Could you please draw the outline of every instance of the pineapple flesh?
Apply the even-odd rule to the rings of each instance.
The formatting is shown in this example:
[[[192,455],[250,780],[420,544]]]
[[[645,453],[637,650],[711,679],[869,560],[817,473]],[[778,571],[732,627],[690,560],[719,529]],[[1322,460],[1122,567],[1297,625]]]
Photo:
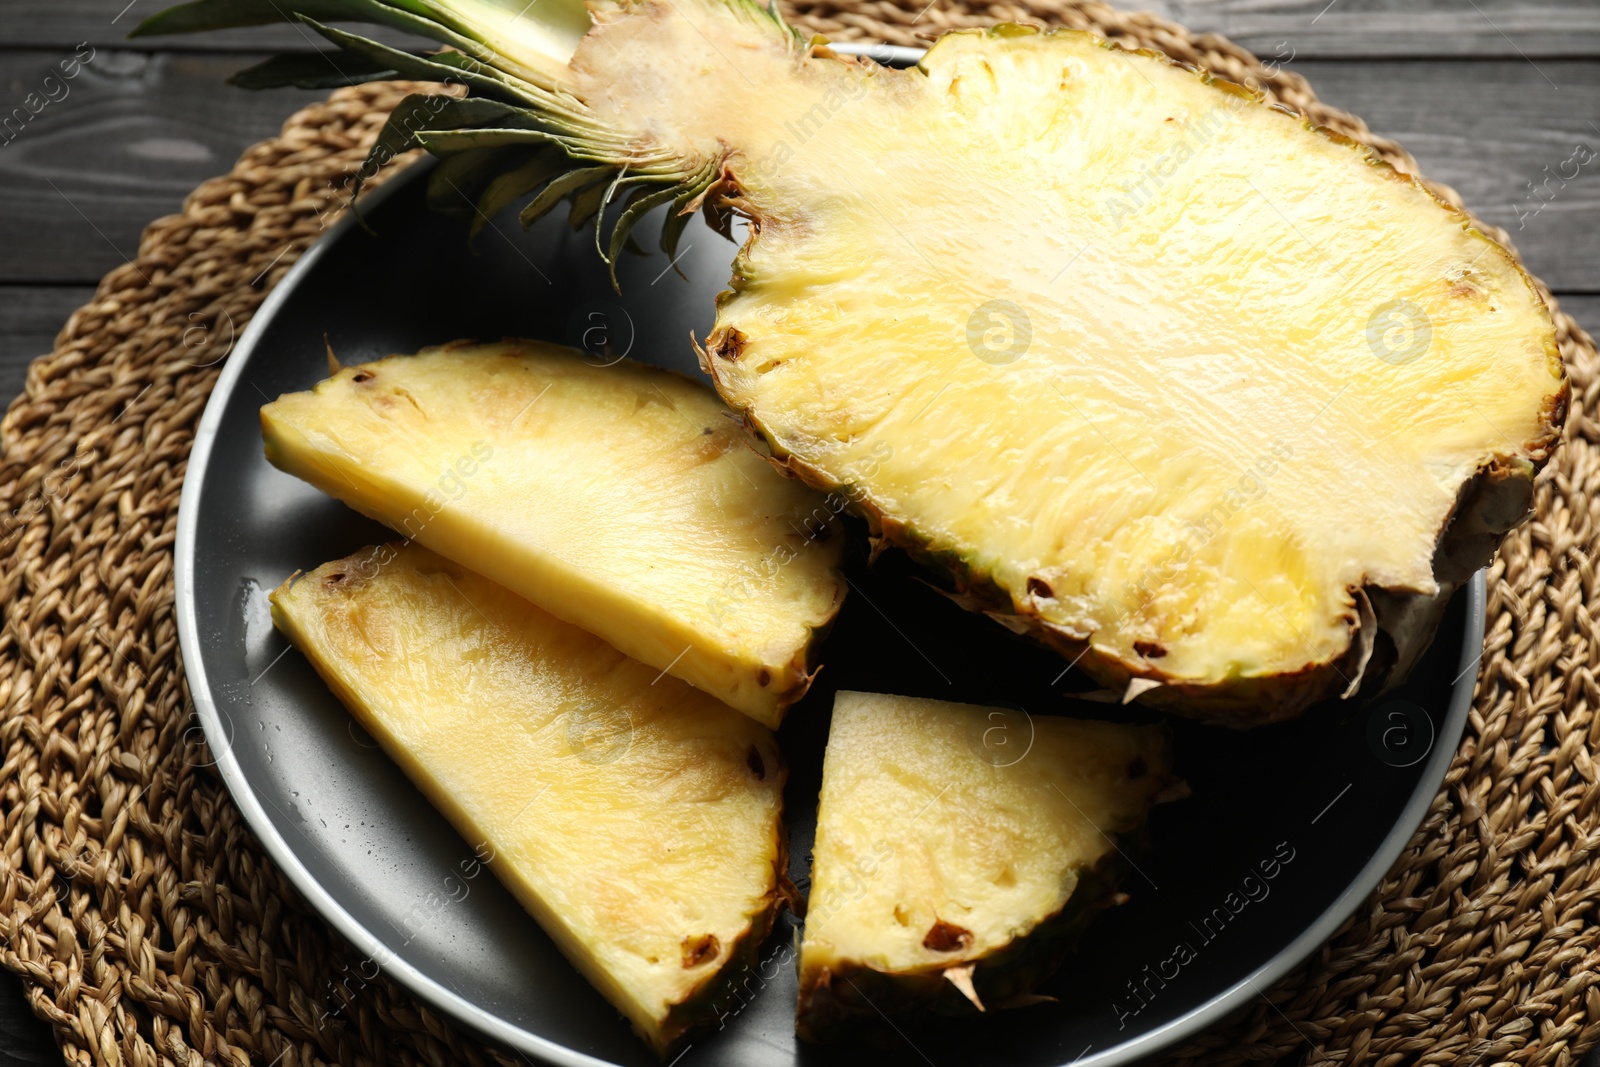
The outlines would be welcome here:
[[[1109,903],[1152,802],[1173,786],[1166,734],[1160,728],[1022,715],[1015,711],[904,697],[842,692],[836,698],[825,758],[807,913],[799,957],[800,989],[797,1030],[805,1039],[824,1041],[859,1033],[879,1021],[930,1013],[971,1013],[1018,1000],[1055,969],[1092,913]]]
[[[566,349],[530,342],[454,345],[341,369],[309,392],[289,394],[261,409],[268,460],[414,540],[499,582],[557,616],[603,638],[634,659],[683,679],[771,727],[806,690],[813,672],[812,645],[843,601],[844,583],[835,568],[845,542],[823,501],[804,485],[781,475],[742,441],[740,430],[708,389],[672,373],[628,362],[599,368]]]
[[[750,965],[786,894],[786,842],[780,822],[785,767],[769,730],[695,689],[655,671],[474,573],[415,545],[397,543],[369,549],[290,579],[271,596],[273,619],[359,721],[478,852],[570,960],[657,1052],[666,1055],[710,1019],[723,975]]]
[[[722,303],[707,363],[721,393],[813,485],[853,485],[877,532],[945,570],[954,593],[1016,629],[1038,635],[1117,690],[1235,722],[1285,717],[1326,696],[1356,693],[1368,667],[1401,675],[1430,635],[1414,625],[1486,559],[1493,539],[1450,540],[1451,526],[1505,531],[1528,509],[1533,472],[1552,450],[1566,395],[1552,324],[1540,297],[1513,258],[1418,186],[1349,144],[1156,58],[1123,54],[1086,35],[959,35],[936,44],[905,92],[867,96],[861,124],[894,133],[869,139],[845,120],[823,125],[789,163],[752,171],[743,195],[768,210],[736,267],[735,295]],[[961,204],[960,228],[931,205]]]
[[[662,248],[673,249],[687,211],[751,222],[702,358],[723,397],[804,481],[847,498],[880,537],[939,569],[960,601],[1053,646],[1123,696],[1241,725],[1290,717],[1323,698],[1356,695],[1398,681],[1425,647],[1447,598],[1529,511],[1533,478],[1556,444],[1569,395],[1547,307],[1513,256],[1409,176],[1252,92],[1151,53],[1129,53],[1086,33],[1005,26],[944,36],[913,70],[895,71],[835,56],[750,0],[595,0],[587,33],[572,37],[577,0],[510,9],[486,0],[439,0],[426,6],[285,0],[281,18],[297,12],[369,66],[466,83],[473,100],[443,100],[422,130],[403,107],[380,147],[424,146],[476,181],[486,210],[533,192],[525,222],[571,197],[576,221],[595,221],[601,254],[615,257],[643,213],[667,206]],[[406,27],[466,51],[412,58],[314,21],[338,15]],[[267,6],[200,0],[154,17],[139,32],[156,33],[271,20]]]

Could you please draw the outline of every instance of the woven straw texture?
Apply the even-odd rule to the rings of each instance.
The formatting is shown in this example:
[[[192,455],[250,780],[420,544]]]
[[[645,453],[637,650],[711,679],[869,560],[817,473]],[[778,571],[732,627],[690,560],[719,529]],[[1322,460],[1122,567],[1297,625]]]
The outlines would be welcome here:
[[[340,91],[291,117],[280,136],[250,148],[229,175],[202,184],[176,214],[147,228],[136,261],[114,270],[29,371],[26,388],[0,424],[0,504],[8,517],[0,544],[0,759],[0,961],[23,977],[33,1009],[51,1023],[68,1061],[86,1064],[426,1064],[507,1062],[379,976],[369,978],[353,952],[304,906],[248,830],[208,762],[178,661],[172,578],[177,502],[194,431],[229,338],[337,212],[341,188],[405,86],[378,84]],[[1598,731],[1595,546],[1600,460],[1595,345],[1559,311],[1557,332],[1575,391],[1563,448],[1539,481],[1536,518],[1511,536],[1489,574],[1489,634],[1468,734],[1423,825],[1379,890],[1315,957],[1234,1019],[1178,1052],[1179,1063],[1571,1064],[1600,1036],[1600,855],[1592,739]],[[892,0],[810,0],[790,9],[798,24],[833,37],[913,44],[947,29],[1009,20],[1087,28],[1245,81],[1412,170],[1411,158],[1352,117],[1321,105],[1301,77],[1264,66],[1229,42],[1083,0],[897,6]]]

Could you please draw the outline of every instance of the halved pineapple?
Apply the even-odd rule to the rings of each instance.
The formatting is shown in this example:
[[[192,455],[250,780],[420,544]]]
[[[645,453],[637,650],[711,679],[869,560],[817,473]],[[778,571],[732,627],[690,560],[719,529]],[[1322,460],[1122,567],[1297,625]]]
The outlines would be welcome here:
[[[738,428],[710,391],[678,375],[627,361],[600,368],[570,350],[530,341],[486,345],[456,344],[342,369],[310,391],[285,395],[260,411],[268,460],[420,543],[474,569],[654,668],[683,679],[772,727],[811,683],[813,640],[837,612],[846,588],[835,568],[844,546],[833,512],[812,490],[779,474],[742,441]]]
[[[843,692],[837,695],[826,751],[808,906],[800,952],[799,1035],[809,1040],[829,1040],[889,1018],[928,1012],[971,1012],[1024,995],[1055,969],[1093,913],[1111,902],[1149,808],[1162,792],[1174,787],[1166,736],[1162,729],[1026,715],[1017,711],[895,696]]]
[[[751,964],[788,888],[780,806],[786,771],[770,731],[699,691],[655,671],[474,573],[417,546],[397,543],[371,548],[288,580],[271,597],[274,620],[369,732],[465,837],[574,964],[627,1018],[653,1049],[665,1055],[709,1018],[724,975]]]
[[[671,203],[662,247],[673,249],[686,211],[739,212],[753,223],[704,355],[720,392],[808,483],[842,492],[885,538],[940,568],[964,602],[1050,644],[1126,695],[1241,724],[1286,717],[1327,696],[1354,694],[1399,678],[1426,645],[1446,598],[1529,510],[1533,477],[1556,443],[1568,396],[1547,308],[1513,256],[1409,177],[1257,95],[1151,53],[1129,53],[1087,34],[1005,26],[943,37],[914,70],[893,71],[835,57],[752,0],[596,0],[586,35],[578,0],[515,7],[484,0],[438,0],[421,8],[388,0],[283,0],[277,17],[359,18],[428,33],[460,50],[420,59],[323,27],[369,71],[464,81],[475,98],[402,105],[376,151],[417,144],[450,158],[450,179],[481,190],[484,212],[536,191],[525,220],[572,196],[575,220],[617,221],[602,249],[615,257],[643,212]],[[265,5],[199,0],[154,17],[140,32],[199,29],[274,18]]]
[[[823,127],[783,166],[736,172],[761,216],[759,234],[742,253],[705,361],[725,399],[812,485],[866,485],[857,499],[879,534],[942,570],[963,602],[1053,646],[1121,694],[1243,725],[1291,716],[1316,701],[1400,678],[1425,648],[1446,599],[1529,509],[1533,475],[1554,447],[1567,396],[1549,313],[1515,259],[1416,184],[1353,145],[1156,56],[1126,54],[1085,34],[946,36],[893,94],[876,93],[856,105],[892,138],[867,137],[844,117]],[[953,227],[931,203],[958,205],[963,224]],[[807,195],[824,187],[840,193],[825,203]],[[865,330],[864,316],[895,326]]]

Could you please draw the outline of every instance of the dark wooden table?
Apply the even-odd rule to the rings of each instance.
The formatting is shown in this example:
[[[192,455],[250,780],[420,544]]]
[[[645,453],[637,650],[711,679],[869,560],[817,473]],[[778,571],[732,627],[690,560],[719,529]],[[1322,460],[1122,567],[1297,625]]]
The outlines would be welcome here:
[[[1455,186],[1484,218],[1507,228],[1528,264],[1590,330],[1600,326],[1600,0],[1150,0],[1150,5],[1195,29],[1219,32],[1306,75],[1326,101],[1364,116],[1374,130],[1404,142],[1429,175]],[[223,33],[129,47],[122,37],[138,20],[163,6],[162,0],[0,0],[0,379],[6,398],[21,390],[28,360],[48,350],[55,334],[104,273],[135,254],[143,225],[178,208],[184,195],[205,178],[224,172],[247,144],[272,134],[293,110],[323,94],[290,90],[250,94],[223,86],[225,76],[271,49],[305,47],[293,29]],[[59,1062],[49,1032],[27,1010],[17,978],[0,974],[0,1066]],[[30,92],[56,96],[26,122],[14,117]],[[46,78],[73,57],[82,61],[75,78],[46,85]]]

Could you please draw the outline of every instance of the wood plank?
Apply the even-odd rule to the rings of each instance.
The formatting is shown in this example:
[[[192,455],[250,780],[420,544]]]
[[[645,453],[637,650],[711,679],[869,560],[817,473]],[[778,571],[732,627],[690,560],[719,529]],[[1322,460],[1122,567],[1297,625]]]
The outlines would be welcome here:
[[[43,287],[19,286],[0,286],[0,409],[23,388],[28,363],[36,357],[48,353],[52,348],[54,338],[71,314],[92,299],[95,289],[85,286]]]
[[[1414,154],[1424,174],[1454,187],[1482,218],[1507,229],[1530,270],[1557,291],[1600,292],[1600,63],[1564,60],[1421,63],[1401,61],[1356,62],[1315,60],[1295,63],[1325,101],[1362,116],[1375,131],[1397,139]]]
[[[1117,6],[1132,10],[1153,10],[1199,31],[1225,34],[1264,56],[1278,55],[1281,42],[1304,56],[1479,56],[1600,56],[1600,9],[1590,0],[1350,0],[1208,0],[1119,0]],[[7,0],[7,45],[67,49],[84,40],[101,47],[125,46],[124,35],[140,20],[168,5],[164,0],[52,0]],[[305,40],[295,28],[280,26],[167,39],[158,43],[164,50],[221,49],[267,50],[304,48]]]
[[[99,49],[70,82],[53,81],[59,101],[46,103],[31,119],[23,103],[29,94],[43,92],[47,76],[60,73],[53,53],[0,52],[0,83],[7,95],[0,117],[12,122],[0,131],[0,239],[0,282],[92,283],[135,252],[143,225],[178,209],[185,195],[206,178],[226,172],[247,145],[277,132],[291,112],[327,94],[292,89],[253,93],[225,86],[224,78],[253,57],[128,52]]]
[[[68,52],[82,41],[104,48],[157,47],[167,51],[251,51],[298,50],[324,46],[322,39],[307,27],[285,24],[131,41],[126,37],[142,20],[178,2],[172,0],[66,0],[7,0],[6,47],[51,49]],[[389,43],[405,45],[417,43],[416,38],[386,28],[349,24],[350,29]]]
[[[1557,298],[1560,308],[1573,317],[1578,324],[1593,337],[1600,339],[1600,296],[1588,295],[1563,295],[1557,294]],[[1600,1056],[1597,1056],[1592,1067],[1600,1067]]]
[[[1142,3],[1123,1],[1116,6],[1152,10],[1197,31],[1224,35],[1263,57],[1377,58],[1382,57],[1588,57],[1600,55],[1600,7],[1591,0],[1313,0],[1146,0]]]

